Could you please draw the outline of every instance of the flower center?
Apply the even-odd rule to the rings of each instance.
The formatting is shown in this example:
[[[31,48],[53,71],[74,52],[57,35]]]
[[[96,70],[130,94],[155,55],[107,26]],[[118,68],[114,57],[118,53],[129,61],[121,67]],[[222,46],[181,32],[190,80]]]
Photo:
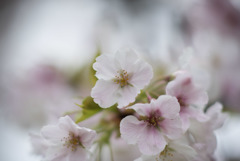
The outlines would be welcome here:
[[[185,102],[185,99],[180,96],[178,97],[177,98],[177,99],[181,107],[183,107],[187,106]]]
[[[65,137],[61,140],[64,141],[63,147],[64,146],[68,147],[66,148],[71,148],[72,151],[76,151],[78,147],[79,146],[80,146],[84,148],[80,140],[80,137],[79,136],[75,136],[74,133],[70,132],[69,133],[68,137]]]
[[[121,70],[117,72],[118,74],[119,75],[115,76],[114,82],[118,84],[120,84],[121,87],[123,87],[127,85],[128,85],[129,76],[127,72],[128,71],[122,70]]]
[[[152,116],[147,119],[149,120],[147,120],[150,125],[155,126],[159,126],[161,121],[163,121],[164,118],[162,117]]]
[[[160,116],[156,116],[155,114],[150,115],[152,116],[146,117],[141,117],[140,119],[145,121],[143,122],[147,122],[150,126],[159,127],[162,120],[163,122],[164,118]]]
[[[169,158],[170,160],[170,157],[173,157],[173,152],[172,154],[173,149],[169,148],[168,147],[167,145],[164,150],[159,154],[159,159],[163,161],[168,161],[165,159]]]

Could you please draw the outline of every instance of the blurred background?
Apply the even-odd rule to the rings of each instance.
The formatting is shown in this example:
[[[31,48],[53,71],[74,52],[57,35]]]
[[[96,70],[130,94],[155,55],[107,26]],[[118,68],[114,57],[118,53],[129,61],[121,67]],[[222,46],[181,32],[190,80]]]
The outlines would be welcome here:
[[[190,71],[194,76],[195,81],[202,85],[208,92],[210,100],[208,104],[212,104],[216,101],[223,103],[225,111],[229,113],[229,117],[222,128],[216,131],[218,142],[218,147],[216,151],[216,158],[220,161],[240,161],[240,130],[239,126],[240,122],[240,0],[234,0],[103,0],[1,0],[0,5],[0,143],[0,161],[16,161],[20,158],[24,161],[40,161],[40,157],[34,155],[29,138],[29,132],[39,131],[42,126],[54,122],[67,111],[73,111],[79,109],[74,103],[81,102],[82,98],[89,95],[92,86],[89,80],[88,71],[96,53],[100,51],[104,53],[115,53],[118,49],[128,47],[133,48],[147,61],[152,65],[156,73],[169,74],[177,70],[182,69]]]

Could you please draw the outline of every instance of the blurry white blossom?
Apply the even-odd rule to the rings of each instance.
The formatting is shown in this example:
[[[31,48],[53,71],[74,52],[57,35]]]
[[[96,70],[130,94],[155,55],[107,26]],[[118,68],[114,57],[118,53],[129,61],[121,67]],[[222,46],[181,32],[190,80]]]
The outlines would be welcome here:
[[[106,108],[118,103],[118,107],[121,108],[128,105],[129,103],[134,102],[135,98],[140,92],[140,90],[144,88],[150,81],[153,76],[153,72],[151,66],[142,60],[138,58],[138,57],[133,50],[128,50],[124,51],[120,51],[112,55],[102,55],[98,57],[92,67],[96,70],[96,76],[98,80],[92,90],[91,95],[96,103],[98,103],[101,107]]]
[[[96,137],[96,132],[90,129],[84,128],[85,127],[80,127],[72,121],[72,119],[68,116],[64,116],[66,117],[61,117],[56,125],[52,125],[44,126],[41,131],[41,135],[40,136],[32,135],[33,139],[32,140],[33,145],[36,145],[33,147],[37,148],[38,153],[42,154],[43,155],[45,160],[50,161],[56,161],[54,160],[63,161],[75,161],[79,160],[79,159],[83,161],[87,160],[89,153],[89,149],[91,146]]]

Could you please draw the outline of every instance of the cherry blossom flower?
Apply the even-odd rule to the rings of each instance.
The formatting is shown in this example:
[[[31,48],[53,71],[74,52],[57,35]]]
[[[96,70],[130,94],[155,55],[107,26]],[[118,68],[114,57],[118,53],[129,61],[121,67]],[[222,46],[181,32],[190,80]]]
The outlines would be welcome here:
[[[198,156],[196,160],[197,161],[203,160],[210,161],[213,156],[215,150],[217,145],[216,134],[215,136],[214,131],[222,126],[227,117],[227,115],[223,113],[222,112],[222,105],[218,102],[211,106],[210,106],[206,113],[206,115],[210,118],[208,121],[204,122],[200,122],[196,120],[191,120],[191,125],[189,129],[189,134],[190,132],[193,140],[194,138],[194,142],[192,146],[195,148],[198,153]]]
[[[32,142],[33,152],[34,154],[41,155],[45,157],[45,151],[48,147],[49,145],[47,141],[38,133],[29,132],[31,133],[29,133],[31,144]]]
[[[181,124],[179,117],[180,106],[176,98],[171,96],[163,95],[156,100],[151,100],[150,104],[136,104],[128,108],[134,109],[139,116],[128,116],[123,119],[120,124],[120,128],[121,136],[128,144],[138,144],[138,147],[141,153],[148,155],[154,155],[160,153],[164,149],[167,144],[166,138],[173,139],[180,137],[182,133]]]
[[[181,140],[176,140],[178,141],[170,141],[165,147],[163,151],[156,155],[143,155],[139,158],[133,161],[191,161],[196,158],[196,151],[190,146]]]
[[[44,146],[40,145],[41,148],[45,146],[45,149],[41,149],[41,154],[45,157],[44,159],[48,161],[76,161],[80,160],[82,161],[87,160],[88,154],[88,150],[96,137],[96,132],[90,129],[82,127],[80,127],[72,121],[72,119],[68,116],[64,116],[66,117],[61,117],[56,125],[50,125],[43,127],[41,131],[41,135],[42,141]],[[37,139],[38,140],[37,142],[33,142],[33,144],[35,144],[39,143],[39,139]]]
[[[166,94],[169,95],[174,96],[177,98],[181,108],[180,111],[180,117],[182,121],[183,129],[186,130],[190,125],[189,118],[194,118],[198,120],[199,121],[205,121],[208,119],[205,115],[202,108],[198,107],[203,107],[208,101],[208,97],[206,92],[200,87],[195,84],[194,83],[191,76],[188,72],[184,71],[180,71],[176,73],[175,74],[176,78],[172,81],[167,84],[166,89]]]
[[[135,52],[131,50],[126,51],[122,51],[118,52],[113,55],[102,55],[96,58],[96,62],[93,65],[93,67],[96,71],[96,76],[98,80],[92,90],[91,95],[94,99],[94,101],[102,107],[105,108],[109,107],[117,103],[119,108],[126,106],[130,103],[135,101],[135,97],[141,92],[139,91],[145,87],[150,81],[153,75],[152,67],[144,61],[139,59]]]

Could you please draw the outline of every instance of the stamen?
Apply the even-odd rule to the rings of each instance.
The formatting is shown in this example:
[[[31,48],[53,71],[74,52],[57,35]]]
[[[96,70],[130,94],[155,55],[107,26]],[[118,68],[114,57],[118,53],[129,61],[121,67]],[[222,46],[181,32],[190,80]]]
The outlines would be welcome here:
[[[181,96],[177,97],[177,99],[181,107],[184,107],[188,105],[185,104],[185,100],[181,97],[179,97]]]
[[[171,148],[167,148],[169,147],[167,145],[164,150],[159,154],[159,159],[163,161],[172,161],[173,153],[171,152]],[[167,159],[171,159],[171,160],[165,160]]]
[[[118,76],[115,76],[114,82],[118,84],[120,84],[121,87],[123,87],[127,85],[128,85],[129,76],[127,72],[128,71],[122,70],[121,70],[117,72],[118,74]]]
[[[78,146],[82,146],[84,148],[82,144],[81,143],[80,138],[79,136],[75,136],[74,133],[70,132],[69,133],[68,137],[64,137],[61,141],[62,141],[65,143],[62,145],[68,147],[66,148],[71,148],[72,151],[76,151],[78,147]]]
[[[144,121],[148,123],[150,126],[159,127],[160,123],[160,122],[164,120],[164,118],[160,116],[155,116],[157,115],[153,114],[151,116],[144,119]]]

